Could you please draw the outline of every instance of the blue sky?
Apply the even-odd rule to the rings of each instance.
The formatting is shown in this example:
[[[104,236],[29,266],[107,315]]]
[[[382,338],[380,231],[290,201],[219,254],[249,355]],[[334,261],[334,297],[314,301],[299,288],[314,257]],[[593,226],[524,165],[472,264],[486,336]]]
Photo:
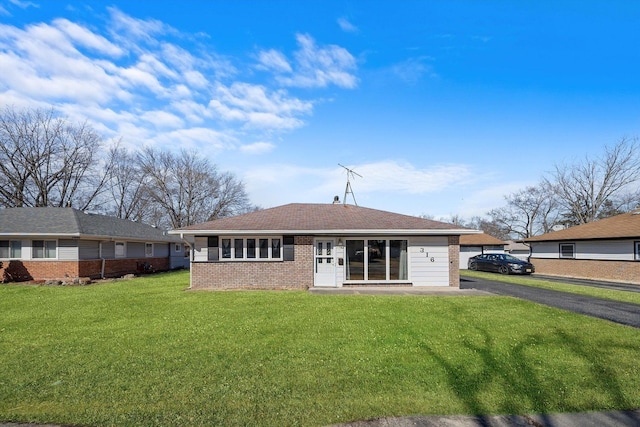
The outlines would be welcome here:
[[[152,146],[170,150],[195,149],[225,171],[231,171],[244,181],[252,202],[266,208],[292,202],[327,203],[345,191],[346,174],[338,162],[361,174],[351,182],[358,205],[413,215],[427,214],[441,219],[454,214],[469,218],[503,205],[503,196],[535,183],[557,163],[568,163],[601,153],[605,144],[640,135],[640,3],[631,1],[259,1],[54,1],[0,0],[0,104],[21,107],[55,107],[75,122],[87,120],[109,140],[121,139],[129,147]]]

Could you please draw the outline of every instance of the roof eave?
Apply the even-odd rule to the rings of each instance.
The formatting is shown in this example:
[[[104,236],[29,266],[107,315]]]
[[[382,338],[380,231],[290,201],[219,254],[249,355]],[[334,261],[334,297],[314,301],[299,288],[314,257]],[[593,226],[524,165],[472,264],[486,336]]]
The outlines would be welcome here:
[[[452,235],[475,234],[481,234],[480,230],[460,229],[343,229],[301,230],[297,229],[293,230],[283,230],[273,229],[271,230],[171,230],[167,234],[183,236],[190,235],[196,236],[199,235],[214,235],[223,236],[246,235],[285,235],[289,234],[302,235],[323,235],[327,236],[332,235],[338,236],[351,235],[383,235],[387,236],[404,235],[410,236],[425,235]]]

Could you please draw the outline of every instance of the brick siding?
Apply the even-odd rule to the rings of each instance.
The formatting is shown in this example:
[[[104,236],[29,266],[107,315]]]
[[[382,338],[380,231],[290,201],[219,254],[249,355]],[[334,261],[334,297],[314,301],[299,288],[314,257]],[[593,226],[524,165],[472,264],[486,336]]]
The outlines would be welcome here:
[[[313,286],[314,281],[313,272],[313,236],[294,236],[294,261],[229,261],[207,262],[194,262],[191,266],[191,289],[307,289]]]
[[[449,286],[459,288],[460,284],[459,264],[460,262],[460,245],[459,247],[460,236],[455,235],[453,236],[448,236],[449,266]]]
[[[85,277],[96,279],[101,277],[102,260],[74,261],[63,261],[53,260],[49,261],[37,260],[12,260],[10,261],[2,261],[2,267],[0,267],[0,281],[10,282],[52,280],[61,280]],[[142,258],[140,259],[110,259],[105,261],[105,277],[118,277],[128,274],[133,274],[145,272],[139,267],[144,263],[149,263],[155,271],[165,271],[169,269],[169,258]]]
[[[530,262],[534,264],[537,275],[538,274],[601,280],[618,281],[640,284],[640,262],[636,261],[614,261],[592,260],[562,259],[549,259],[537,258],[531,257]]]

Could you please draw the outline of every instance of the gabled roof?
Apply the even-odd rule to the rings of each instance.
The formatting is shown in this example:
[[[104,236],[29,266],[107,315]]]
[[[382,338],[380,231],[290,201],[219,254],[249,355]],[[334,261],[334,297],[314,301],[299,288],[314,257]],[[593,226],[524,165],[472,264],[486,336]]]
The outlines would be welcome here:
[[[460,240],[460,245],[469,246],[494,246],[503,245],[503,246],[507,243],[503,241],[485,233],[477,234],[461,235]]]
[[[25,207],[17,208],[0,209],[0,236],[26,236],[96,238],[116,238],[154,242],[176,242],[180,240],[176,237],[167,235],[165,231],[148,225],[104,215],[85,213],[79,210],[71,208],[43,207]]]
[[[454,235],[474,233],[478,231],[442,222],[384,211],[351,205],[339,204],[313,204],[295,203],[257,211],[237,216],[215,220],[170,231],[173,234],[193,235],[222,234],[292,234],[367,234],[391,235],[395,234],[414,235],[436,234],[441,235]]]
[[[556,241],[579,240],[606,239],[633,238],[640,238],[640,210],[627,213],[564,229],[525,239],[525,242]]]

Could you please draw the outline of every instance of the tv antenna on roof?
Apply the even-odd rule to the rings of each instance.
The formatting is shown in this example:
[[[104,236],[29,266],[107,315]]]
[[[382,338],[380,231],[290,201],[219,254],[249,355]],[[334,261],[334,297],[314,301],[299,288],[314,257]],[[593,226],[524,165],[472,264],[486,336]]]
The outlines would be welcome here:
[[[338,163],[341,167],[345,169],[347,174],[347,181],[343,200],[343,204],[346,204],[347,200],[347,194],[351,194],[352,197],[356,206],[358,206],[350,182],[351,177],[355,179],[355,175],[362,178],[362,175],[359,174],[353,170],[344,166],[344,165]]]

